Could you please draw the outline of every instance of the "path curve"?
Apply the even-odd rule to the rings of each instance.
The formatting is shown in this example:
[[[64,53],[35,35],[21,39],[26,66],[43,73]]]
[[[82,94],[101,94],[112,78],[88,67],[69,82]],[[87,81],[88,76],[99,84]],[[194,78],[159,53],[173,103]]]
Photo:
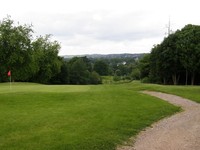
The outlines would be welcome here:
[[[150,127],[143,131],[137,136],[132,145],[134,146],[128,146],[118,147],[117,150],[200,150],[200,104],[178,96],[157,92],[144,91],[143,93],[151,95],[167,101],[175,105],[180,106],[181,106],[184,111],[183,111],[172,116],[168,118],[163,119],[159,122],[155,123]]]

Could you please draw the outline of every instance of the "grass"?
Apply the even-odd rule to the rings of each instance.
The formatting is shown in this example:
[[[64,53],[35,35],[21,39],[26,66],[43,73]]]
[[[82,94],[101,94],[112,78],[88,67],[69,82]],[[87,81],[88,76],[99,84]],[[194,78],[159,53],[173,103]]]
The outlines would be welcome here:
[[[67,85],[57,86],[23,83],[13,83],[11,90],[8,83],[0,84],[0,149],[5,150],[43,150],[45,149],[52,150],[110,150],[115,149],[117,145],[121,144],[140,131],[154,122],[164,117],[171,115],[181,109],[172,105],[164,101],[159,100],[156,98],[143,94],[137,91],[144,89],[152,89],[156,88],[156,85],[151,85],[141,84],[137,83],[110,85],[103,85],[91,86],[93,85],[79,86]]]
[[[170,85],[166,85],[150,84],[141,84],[140,82],[136,81],[134,82],[130,85],[129,86],[131,90],[137,90],[135,91],[146,90],[155,91],[167,93],[177,95],[182,97],[187,98],[194,101],[198,103],[200,103],[200,94],[199,96],[200,90],[200,86],[184,86],[176,85],[178,86]]]

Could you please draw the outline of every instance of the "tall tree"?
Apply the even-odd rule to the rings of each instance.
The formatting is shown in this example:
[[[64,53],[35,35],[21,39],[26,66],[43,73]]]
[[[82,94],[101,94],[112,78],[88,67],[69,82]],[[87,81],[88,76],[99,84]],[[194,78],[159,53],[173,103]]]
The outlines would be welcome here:
[[[194,25],[188,24],[190,25],[186,25],[181,31],[180,37],[179,46],[182,51],[181,56],[182,56],[181,61],[186,71],[186,84],[185,82],[186,86],[188,82],[188,75],[190,72],[191,76],[191,84],[193,85],[195,81],[195,76],[197,73],[199,68],[200,60],[200,26]]]
[[[150,81],[153,83],[163,83],[163,81],[165,85],[167,78],[166,80],[165,72],[161,66],[162,61],[161,57],[160,53],[161,55],[161,46],[159,43],[158,45],[154,45],[154,47],[152,49],[149,60],[150,62],[149,61],[150,65],[149,63],[150,68],[149,75]]]
[[[181,52],[179,48],[178,50],[178,45],[177,45],[179,40],[178,35],[179,31],[178,31],[175,33],[171,34],[165,39],[161,45],[162,49],[161,53],[161,57],[162,61],[161,65],[162,69],[163,67],[164,73],[165,78],[167,78],[167,75],[171,76],[172,80],[174,85],[177,85],[179,81],[180,77],[181,69],[182,71],[182,66],[180,60],[180,56]]]
[[[36,69],[37,71],[33,78],[33,82],[34,81],[42,83],[48,83],[50,79],[60,72],[61,66],[61,61],[58,56],[58,53],[60,49],[60,46],[58,42],[57,41],[53,41],[53,43],[50,39],[50,35],[47,35],[44,37],[41,36],[35,40],[32,44],[33,48],[33,54],[34,60],[36,64]]]
[[[5,73],[8,69],[12,70],[12,76],[13,80],[21,81],[25,81],[29,78],[32,73],[33,69],[31,64],[32,60],[32,46],[31,48],[32,32],[33,32],[31,26],[27,25],[20,25],[16,26],[14,25],[14,21],[11,20],[9,16],[8,17],[3,19],[3,20],[0,24],[0,64],[4,66],[1,67],[1,74],[5,74]]]

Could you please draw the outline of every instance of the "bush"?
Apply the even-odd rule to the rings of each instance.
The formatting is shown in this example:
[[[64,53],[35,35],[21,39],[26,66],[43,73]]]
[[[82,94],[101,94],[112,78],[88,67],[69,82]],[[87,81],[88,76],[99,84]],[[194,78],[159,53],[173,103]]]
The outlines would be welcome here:
[[[146,77],[142,79],[141,82],[144,83],[150,83],[150,81],[149,77]]]
[[[101,84],[102,82],[102,78],[101,77],[97,72],[93,71],[90,76],[90,83],[93,84]]]
[[[121,79],[121,77],[120,76],[116,76],[116,74],[113,78],[114,81],[120,81]]]

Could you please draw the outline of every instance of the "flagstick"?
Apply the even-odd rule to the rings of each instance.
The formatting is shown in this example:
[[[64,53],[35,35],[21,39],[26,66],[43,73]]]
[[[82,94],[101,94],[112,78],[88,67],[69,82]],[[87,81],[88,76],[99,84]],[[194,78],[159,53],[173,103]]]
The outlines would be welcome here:
[[[11,84],[11,74],[10,77],[10,91],[12,89]]]

